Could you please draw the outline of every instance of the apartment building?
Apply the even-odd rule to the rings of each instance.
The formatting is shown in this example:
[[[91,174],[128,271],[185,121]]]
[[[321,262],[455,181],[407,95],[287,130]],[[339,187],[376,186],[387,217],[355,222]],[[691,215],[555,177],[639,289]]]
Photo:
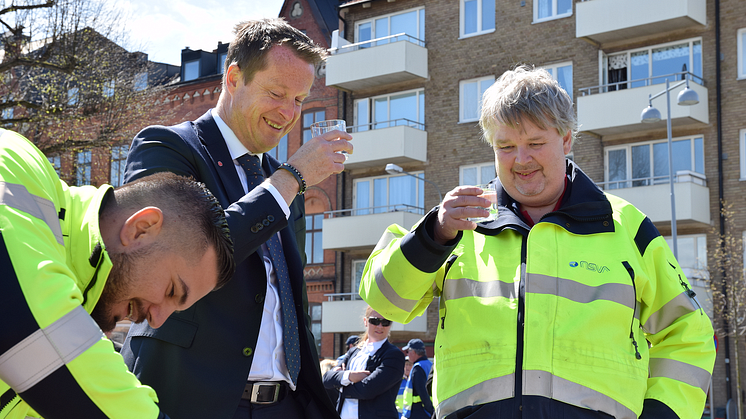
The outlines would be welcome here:
[[[340,28],[327,63],[326,83],[343,91],[342,109],[354,142],[355,154],[349,157],[340,195],[341,209],[329,213],[323,224],[323,248],[342,253],[342,284],[337,297],[323,305],[322,330],[346,334],[360,329],[353,314],[365,304],[355,299],[364,262],[388,224],[396,223],[409,228],[448,191],[457,185],[482,183],[495,176],[493,151],[483,141],[477,124],[481,93],[505,71],[523,62],[547,69],[574,98],[581,130],[569,156],[603,189],[626,199],[646,213],[670,243],[707,313],[713,316],[709,294],[710,264],[720,230],[743,236],[746,226],[746,214],[740,211],[727,224],[719,214],[722,200],[743,209],[746,174],[746,123],[742,116],[746,107],[746,2],[735,0],[585,0],[355,0],[340,3]],[[726,380],[733,383],[735,372],[725,358],[735,356],[731,340],[718,335],[719,347],[710,400],[714,412],[736,396],[735,386],[727,389]],[[434,302],[423,317],[393,330],[391,340],[396,343],[418,336],[431,346],[438,326],[437,309]],[[641,112],[651,104],[663,115],[658,122],[642,122]],[[678,94],[687,87],[696,93],[697,103],[677,104]],[[670,100],[672,164],[669,168],[669,148],[667,96]]]

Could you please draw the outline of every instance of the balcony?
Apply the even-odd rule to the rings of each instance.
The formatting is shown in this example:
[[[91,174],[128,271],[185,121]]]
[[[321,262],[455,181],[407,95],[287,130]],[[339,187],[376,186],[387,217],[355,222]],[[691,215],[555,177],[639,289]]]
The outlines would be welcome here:
[[[388,226],[392,224],[398,224],[407,229],[411,228],[424,214],[424,209],[402,204],[389,206],[330,211],[325,213],[326,217],[323,222],[322,231],[322,247],[326,250],[344,251],[365,250],[372,250],[379,240]]]
[[[350,127],[353,137],[354,153],[350,155],[345,164],[345,169],[356,169],[374,167],[382,168],[388,163],[404,164],[414,162],[425,162],[427,157],[427,133],[424,129],[424,124],[404,119],[399,119],[391,121],[380,122],[359,126]],[[386,128],[378,128],[383,125]]]
[[[606,182],[599,184],[605,191],[624,199],[631,203],[650,218],[657,227],[669,227],[671,220],[670,187],[667,176],[656,177]],[[677,171],[675,178],[674,187],[677,223],[677,227],[694,227],[709,228],[711,224],[710,209],[710,196],[705,177],[701,174],[690,171]],[[632,186],[637,184],[645,186]]]
[[[331,55],[326,60],[326,85],[352,91],[377,87],[393,83],[418,79],[426,79],[428,75],[428,53],[423,41],[403,33],[386,37],[354,44],[349,44],[330,50]]]
[[[364,329],[362,321],[368,304],[364,301],[356,294],[345,293],[343,294],[326,294],[329,300],[322,303],[322,333],[343,333],[360,332]],[[394,322],[391,327],[391,331],[423,332],[427,332],[427,322],[425,314],[417,317],[408,324],[403,324]]]
[[[637,132],[661,129],[666,129],[666,118],[658,122],[642,124],[641,119],[641,112],[648,104],[649,97],[665,89],[665,78],[675,76],[677,80],[684,76],[690,78],[690,88],[696,91],[699,96],[699,103],[692,106],[677,106],[676,101],[677,94],[686,87],[684,85],[671,91],[671,120],[672,128],[704,128],[709,124],[708,91],[702,79],[688,72],[657,76],[653,78],[641,79],[579,89],[580,95],[577,99],[578,119],[581,132],[591,132],[601,136],[624,134],[633,134]],[[664,100],[659,98],[656,106],[665,117],[666,110]],[[640,87],[630,87],[635,84],[645,84]],[[659,84],[662,79],[664,84]],[[592,0],[592,2],[604,0]]]
[[[626,0],[622,2],[618,0],[593,0],[576,3],[576,38],[585,37],[602,44],[660,34],[682,29],[703,28],[706,24],[706,0]]]

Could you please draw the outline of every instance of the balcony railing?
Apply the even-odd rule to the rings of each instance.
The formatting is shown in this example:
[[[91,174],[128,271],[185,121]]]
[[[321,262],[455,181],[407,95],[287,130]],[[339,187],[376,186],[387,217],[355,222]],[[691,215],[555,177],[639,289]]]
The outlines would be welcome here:
[[[670,77],[674,80],[683,80],[688,79],[702,86],[705,86],[705,82],[703,78],[687,71],[662,75],[658,75],[646,78],[624,81],[589,87],[579,89],[580,95],[585,96],[602,93],[655,85],[660,84],[665,84],[665,80]]]
[[[343,301],[362,300],[358,293],[329,293],[323,295],[329,299],[326,301]]]
[[[600,188],[604,190],[612,190],[639,187],[666,184],[670,183],[668,175],[657,176],[609,181],[597,183]],[[707,179],[703,174],[687,170],[677,171],[675,178],[674,179],[674,183],[692,183],[707,187]]]
[[[351,126],[347,128],[347,131],[351,133],[362,132],[379,129],[401,126],[407,126],[424,131],[425,127],[424,123],[419,122],[404,118],[399,118],[386,121],[380,121]]]
[[[338,48],[329,49],[328,52],[332,55],[341,54],[358,50],[400,41],[406,41],[425,48],[425,41],[404,33],[397,34],[356,43],[344,45]]]
[[[328,211],[324,212],[325,219],[348,216],[355,216],[375,214],[397,212],[406,212],[415,214],[424,215],[425,211],[423,207],[418,207],[407,204],[395,204],[391,205],[379,206],[361,208],[347,209]]]

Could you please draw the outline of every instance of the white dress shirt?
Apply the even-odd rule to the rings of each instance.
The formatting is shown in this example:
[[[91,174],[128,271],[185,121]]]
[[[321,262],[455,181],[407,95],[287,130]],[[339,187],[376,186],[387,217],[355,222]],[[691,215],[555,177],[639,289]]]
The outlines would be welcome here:
[[[353,383],[349,379],[350,372],[359,371],[365,371],[367,367],[367,363],[370,357],[378,351],[387,339],[380,341],[371,343],[370,341],[366,341],[365,346],[362,347],[349,362],[345,369],[341,383],[344,387]],[[341,419],[358,419],[358,413],[359,403],[357,399],[351,398],[346,398],[343,403],[340,415]]]
[[[267,276],[267,287],[258,339],[254,351],[254,357],[247,381],[286,381],[294,391],[295,389],[286,366],[283,342],[283,322],[276,276],[266,245],[262,243],[263,259]],[[232,131],[218,115],[214,108],[210,111],[221,133],[224,138],[245,193],[248,193],[247,178],[245,171],[236,160],[245,154],[257,155],[262,163],[263,154],[256,154],[249,152]],[[267,189],[274,197],[284,212],[286,219],[290,217],[290,210],[287,204],[275,187],[269,184],[264,183],[258,186]]]

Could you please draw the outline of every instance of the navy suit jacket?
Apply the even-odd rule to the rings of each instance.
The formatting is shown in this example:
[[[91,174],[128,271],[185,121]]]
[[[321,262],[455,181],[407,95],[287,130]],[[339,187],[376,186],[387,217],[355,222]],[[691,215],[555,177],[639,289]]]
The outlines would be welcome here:
[[[358,400],[358,419],[398,418],[399,414],[396,408],[395,402],[404,372],[405,357],[402,351],[387,340],[368,360],[365,368],[372,373],[359,382],[345,386],[341,384],[344,371],[328,371],[323,378],[325,387],[342,389],[337,406],[339,413],[346,398],[354,398]],[[349,366],[352,359],[361,349],[356,346],[349,350],[340,364]]]
[[[270,192],[262,188],[256,188],[245,195],[227,146],[209,110],[197,120],[170,127],[157,126],[144,129],[134,138],[127,160],[125,181],[129,182],[155,172],[170,171],[205,183],[224,208],[235,250],[236,272],[232,280],[219,290],[212,292],[185,311],[172,314],[162,327],[153,330],[146,322],[132,326],[121,352],[129,369],[145,384],[156,389],[162,410],[173,417],[184,419],[231,419],[240,401],[249,373],[258,337],[267,284],[261,246],[273,234],[280,232],[290,277],[300,331],[301,368],[296,395],[308,417],[323,419],[338,417],[322,386],[318,357],[308,315],[306,287],[303,279],[305,231],[304,199],[300,195],[292,202],[289,221]],[[280,163],[266,153],[263,160],[265,172],[273,173]],[[253,233],[251,226],[262,226]]]

